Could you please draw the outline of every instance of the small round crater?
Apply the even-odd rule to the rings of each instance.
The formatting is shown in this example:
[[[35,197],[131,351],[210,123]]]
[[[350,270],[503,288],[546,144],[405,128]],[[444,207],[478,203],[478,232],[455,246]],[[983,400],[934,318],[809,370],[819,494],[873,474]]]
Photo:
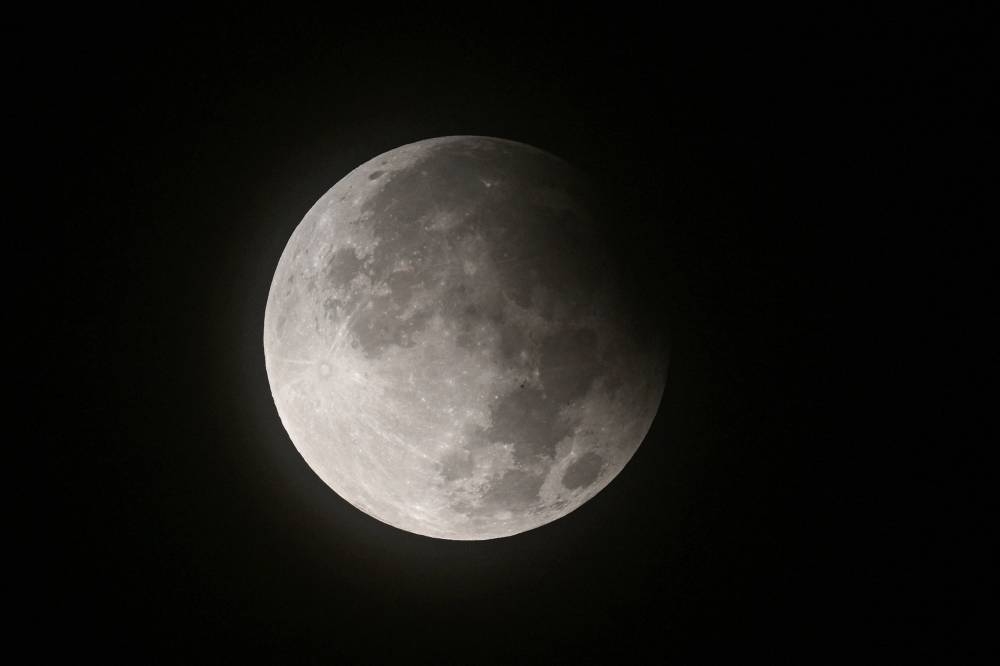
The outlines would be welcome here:
[[[322,362],[319,367],[319,372],[321,376],[326,377],[330,375],[332,370],[330,365],[326,362]]]
[[[377,179],[384,174],[384,171],[378,170],[373,172],[369,175],[369,180],[375,180]]]

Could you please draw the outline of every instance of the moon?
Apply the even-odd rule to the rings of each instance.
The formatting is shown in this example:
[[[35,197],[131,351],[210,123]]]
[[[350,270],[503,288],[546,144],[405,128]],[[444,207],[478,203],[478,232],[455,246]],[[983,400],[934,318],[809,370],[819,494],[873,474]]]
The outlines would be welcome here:
[[[277,265],[266,304],[263,340],[267,376],[279,416],[295,447],[315,473],[337,494],[375,519],[412,533],[451,540],[481,540],[515,535],[567,515],[603,489],[626,466],[649,430],[664,391],[667,358],[664,334],[643,317],[642,286],[628,283],[628,268],[611,248],[614,221],[600,220],[586,179],[562,159],[523,143],[482,136],[447,136],[412,143],[381,154],[351,171],[316,202],[291,235]]]

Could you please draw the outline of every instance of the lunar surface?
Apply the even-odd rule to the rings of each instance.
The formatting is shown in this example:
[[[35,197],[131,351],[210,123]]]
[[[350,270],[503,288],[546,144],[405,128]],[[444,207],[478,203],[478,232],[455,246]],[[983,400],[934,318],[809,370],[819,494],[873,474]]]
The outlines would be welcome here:
[[[605,487],[634,455],[652,423],[664,388],[666,363],[664,336],[641,315],[641,301],[607,240],[615,221],[598,220],[584,179],[563,160],[524,144],[489,137],[455,136],[420,141],[385,153],[356,168],[319,199],[296,228],[282,254],[269,291],[263,338],[267,373],[278,412],[290,438],[312,469],[341,497],[378,520],[410,532],[444,539],[479,540],[508,536],[534,528],[570,513]]]

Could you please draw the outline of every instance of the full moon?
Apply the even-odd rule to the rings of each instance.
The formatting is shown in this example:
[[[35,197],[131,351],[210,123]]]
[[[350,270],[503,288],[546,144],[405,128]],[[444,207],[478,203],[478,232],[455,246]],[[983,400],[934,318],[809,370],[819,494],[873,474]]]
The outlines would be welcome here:
[[[506,140],[475,136],[450,136],[415,142],[381,154],[351,171],[317,201],[291,235],[276,268],[266,305],[263,340],[267,376],[278,413],[295,447],[318,476],[343,499],[380,521],[412,533],[453,540],[483,540],[518,534],[565,516],[593,497],[624,468],[648,432],[663,393],[667,360],[665,336],[643,312],[642,285],[629,281],[629,264],[614,249],[615,221],[601,218],[586,179],[566,162],[534,147]]]

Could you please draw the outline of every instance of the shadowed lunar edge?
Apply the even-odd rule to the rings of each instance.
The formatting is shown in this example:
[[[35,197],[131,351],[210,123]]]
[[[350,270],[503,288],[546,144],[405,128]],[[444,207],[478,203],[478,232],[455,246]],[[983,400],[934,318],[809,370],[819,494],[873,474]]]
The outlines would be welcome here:
[[[604,241],[584,180],[562,160],[523,144],[485,137],[445,137],[406,145],[377,157],[351,172],[314,205],[289,239],[274,276],[265,313],[264,347],[269,381],[282,422],[304,459],[331,488],[357,507],[384,522],[415,533],[450,539],[486,539],[519,533],[569,513],[604,487],[634,454],[652,422],[663,390],[666,361],[658,334],[638,317],[620,267]]]

